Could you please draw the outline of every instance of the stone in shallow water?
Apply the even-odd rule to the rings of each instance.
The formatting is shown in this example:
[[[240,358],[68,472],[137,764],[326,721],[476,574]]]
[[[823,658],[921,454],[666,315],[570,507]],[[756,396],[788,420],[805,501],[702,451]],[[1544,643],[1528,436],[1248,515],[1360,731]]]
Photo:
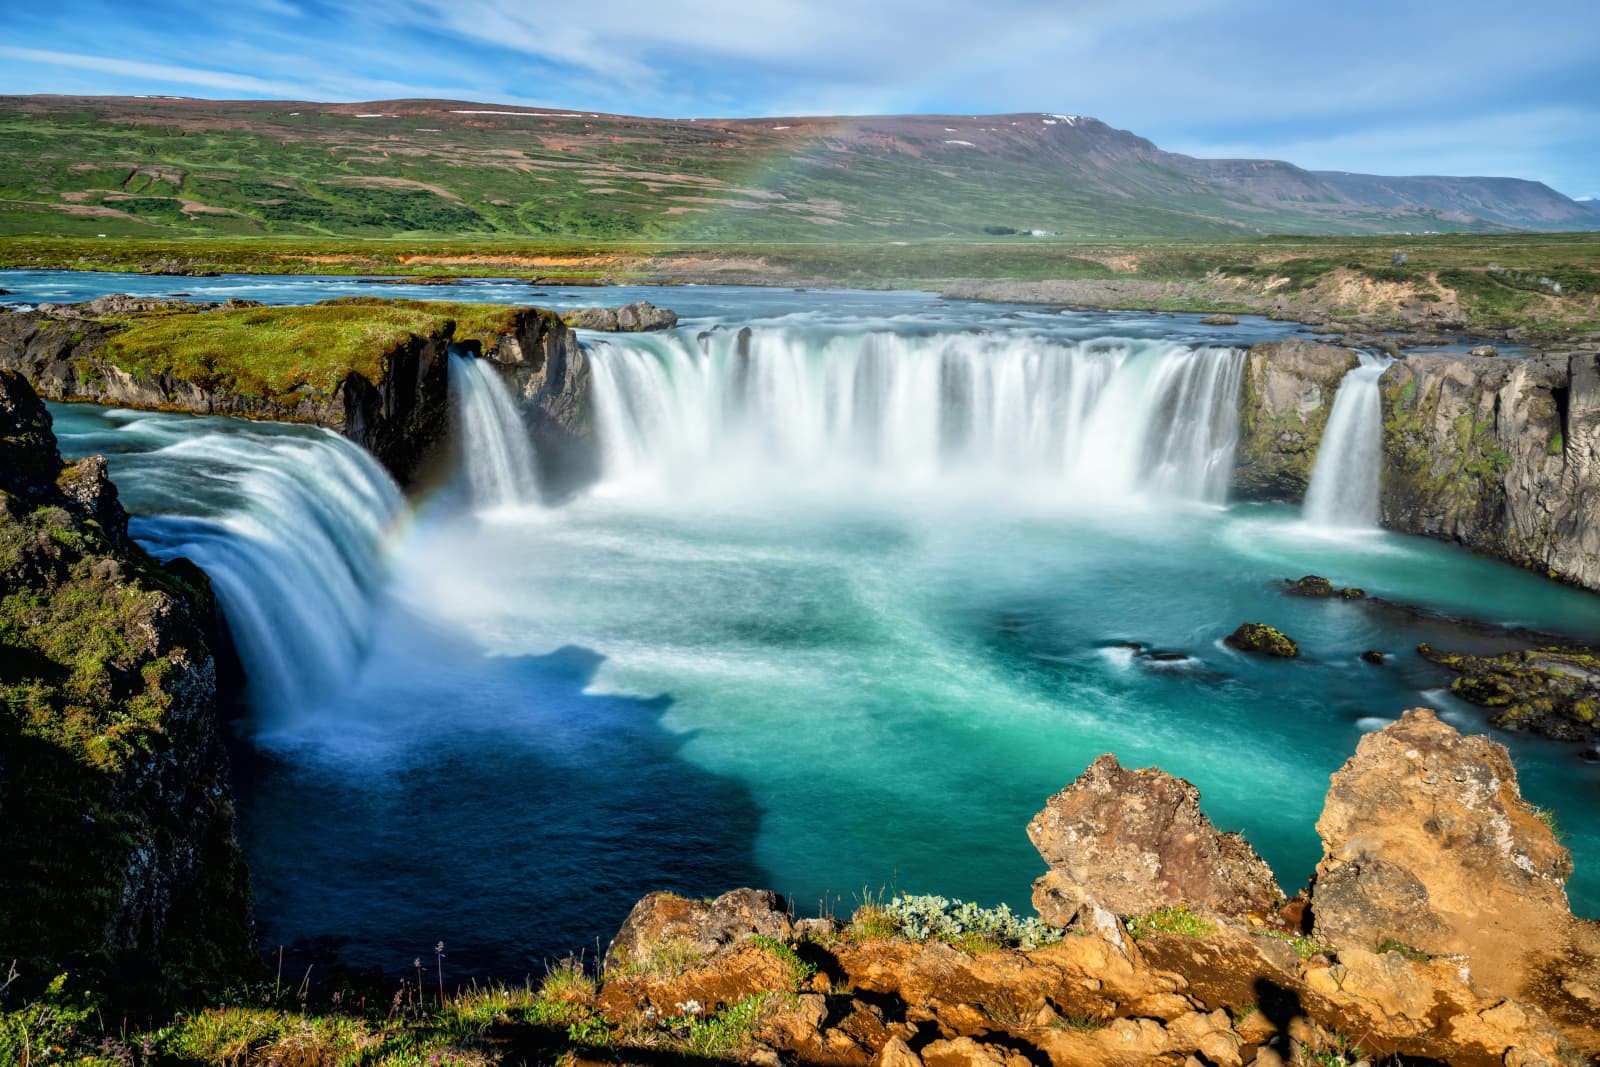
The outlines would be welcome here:
[[[1268,624],[1247,622],[1241,625],[1224,640],[1229,646],[1243,651],[1282,658],[1292,658],[1298,656],[1298,646],[1296,642]]]

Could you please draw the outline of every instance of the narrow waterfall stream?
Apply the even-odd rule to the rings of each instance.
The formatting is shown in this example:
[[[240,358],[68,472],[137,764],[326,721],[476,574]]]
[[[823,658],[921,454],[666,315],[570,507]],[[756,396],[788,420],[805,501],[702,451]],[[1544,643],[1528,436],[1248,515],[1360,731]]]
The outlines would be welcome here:
[[[1346,373],[1338,388],[1315,462],[1303,510],[1305,521],[1317,526],[1335,528],[1374,528],[1378,524],[1381,459],[1382,412],[1379,379],[1393,359],[1368,353],[1359,353],[1360,364]]]
[[[537,503],[539,490],[534,450],[527,429],[505,384],[492,365],[483,360],[453,352],[449,356],[449,378],[455,406],[458,447],[475,511],[508,508]]]

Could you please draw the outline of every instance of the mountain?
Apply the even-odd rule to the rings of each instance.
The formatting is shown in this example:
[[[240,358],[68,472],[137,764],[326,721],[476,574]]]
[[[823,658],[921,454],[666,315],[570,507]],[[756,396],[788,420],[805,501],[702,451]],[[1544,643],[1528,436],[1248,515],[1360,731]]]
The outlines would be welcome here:
[[[1149,141],[1089,117],[1066,114],[670,120],[432,100],[338,104],[280,101],[0,96],[0,234],[223,235],[530,235],[554,237],[775,240],[945,237],[1033,231],[1089,237],[1600,229],[1600,212],[1534,182],[1506,178],[1382,177],[1306,170],[1277,160],[1204,160],[1164,151]]]

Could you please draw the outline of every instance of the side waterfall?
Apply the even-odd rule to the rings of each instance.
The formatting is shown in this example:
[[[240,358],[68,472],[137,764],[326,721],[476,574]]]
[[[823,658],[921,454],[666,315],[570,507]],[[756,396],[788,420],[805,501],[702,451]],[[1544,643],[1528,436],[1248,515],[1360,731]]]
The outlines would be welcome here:
[[[361,448],[332,433],[295,436],[244,431],[187,437],[154,453],[206,486],[214,502],[203,515],[174,514],[134,519],[132,534],[157,558],[188,557],[208,574],[245,667],[249,699],[260,714],[314,704],[351,675],[362,658],[383,580],[382,543],[406,509],[399,490],[380,465]]]
[[[821,478],[879,475],[894,485],[966,477],[986,486],[1042,479],[1087,496],[1103,497],[1142,492],[1215,502],[1225,497],[1238,433],[1237,396],[1245,359],[1238,349],[1126,340],[1068,343],[976,333],[909,336],[887,332],[829,335],[790,329],[762,329],[744,337],[722,330],[697,338],[686,332],[611,339],[591,345],[594,403],[605,481],[667,484],[706,474],[770,486],[774,474]]]
[[[1339,385],[1316,458],[1302,514],[1306,521],[1317,526],[1341,528],[1369,528],[1378,525],[1382,421],[1379,378],[1393,360],[1366,353],[1359,353],[1360,365],[1347,373]]]
[[[498,373],[486,361],[452,352],[449,357],[449,383],[455,397],[458,446],[475,510],[504,508],[537,502],[539,491],[533,446],[512,397]]]

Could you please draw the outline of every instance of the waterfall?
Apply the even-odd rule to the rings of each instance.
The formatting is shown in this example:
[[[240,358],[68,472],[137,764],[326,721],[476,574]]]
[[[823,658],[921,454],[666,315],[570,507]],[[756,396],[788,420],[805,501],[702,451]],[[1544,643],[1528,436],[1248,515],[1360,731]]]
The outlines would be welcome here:
[[[1244,360],[1240,350],[1121,339],[1074,343],[985,333],[907,335],[889,332],[830,334],[778,327],[742,335],[722,330],[697,338],[683,331],[593,342],[590,354],[595,414],[605,482],[673,484],[697,478],[770,487],[774,479],[879,476],[894,487],[962,477],[986,487],[1041,480],[1076,496],[1108,497],[1140,492],[1215,502],[1225,497],[1237,436],[1237,396]]]
[[[379,464],[359,447],[330,432],[305,435],[232,429],[183,437],[147,455],[155,462],[144,478],[177,475],[192,482],[182,495],[205,505],[132,521],[134,537],[158,558],[187,557],[208,574],[245,668],[247,695],[259,715],[319,702],[346,680],[361,661],[383,580],[382,543],[406,507],[396,486]],[[141,473],[136,468],[126,480],[136,497],[141,491]]]
[[[1317,454],[1303,510],[1305,521],[1322,527],[1367,528],[1377,526],[1379,503],[1382,419],[1379,379],[1393,359],[1360,352],[1360,365],[1345,374],[1338,388]]]
[[[449,381],[456,400],[458,447],[475,509],[507,508],[536,502],[539,496],[534,452],[527,430],[514,401],[497,371],[485,361],[452,352],[449,357]]]

